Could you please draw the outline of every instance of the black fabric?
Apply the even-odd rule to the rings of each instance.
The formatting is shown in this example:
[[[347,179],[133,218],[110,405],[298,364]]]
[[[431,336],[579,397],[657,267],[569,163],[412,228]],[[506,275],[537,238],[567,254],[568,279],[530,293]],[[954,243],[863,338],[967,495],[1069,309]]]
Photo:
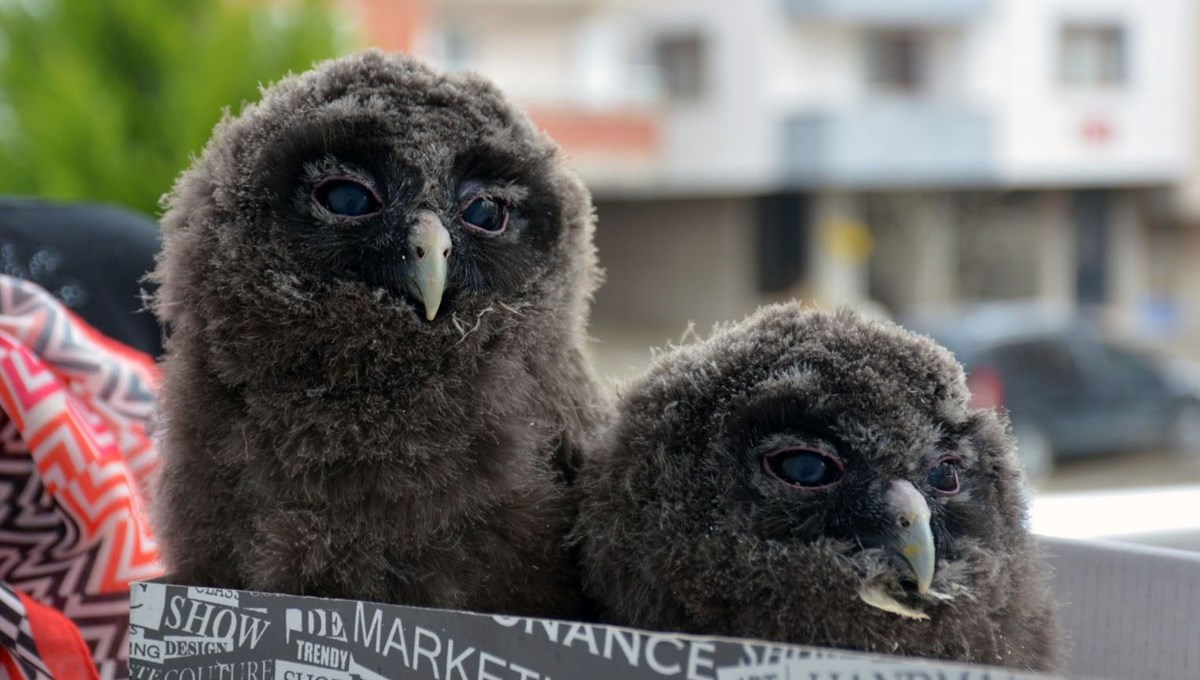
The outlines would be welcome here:
[[[99,331],[113,339],[158,357],[162,350],[162,334],[153,314],[142,309],[141,290],[151,286],[141,278],[154,267],[154,258],[160,247],[160,231],[155,221],[141,214],[103,204],[72,204],[20,198],[0,198],[0,273],[31,281],[43,287]]]

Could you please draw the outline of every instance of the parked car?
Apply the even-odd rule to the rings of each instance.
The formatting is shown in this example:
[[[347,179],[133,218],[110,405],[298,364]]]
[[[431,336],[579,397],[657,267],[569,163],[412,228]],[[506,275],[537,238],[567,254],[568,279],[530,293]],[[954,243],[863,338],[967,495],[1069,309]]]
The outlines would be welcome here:
[[[975,404],[1008,410],[1026,474],[1035,480],[1047,476],[1056,459],[1116,452],[1167,448],[1200,453],[1200,392],[1195,369],[1180,359],[1161,356],[1138,346],[1109,338],[1077,311],[1067,308],[1029,303],[990,303],[946,313],[916,317],[905,322],[912,329],[929,334],[954,352],[966,369]]]

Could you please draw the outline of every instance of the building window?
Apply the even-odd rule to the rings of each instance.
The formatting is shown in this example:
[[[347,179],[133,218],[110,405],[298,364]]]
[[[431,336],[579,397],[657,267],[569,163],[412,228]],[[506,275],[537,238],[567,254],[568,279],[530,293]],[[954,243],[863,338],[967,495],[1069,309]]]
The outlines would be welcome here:
[[[873,30],[866,33],[866,54],[867,82],[871,89],[886,92],[911,93],[924,89],[926,78],[925,69],[924,44],[920,35],[912,31],[894,30]]]
[[[704,95],[707,85],[707,69],[706,40],[698,33],[688,33],[662,36],[655,42],[654,57],[658,74],[659,86],[664,95],[672,101],[696,101]]]
[[[1061,28],[1059,65],[1061,81],[1068,86],[1089,87],[1117,86],[1125,83],[1127,75],[1127,40],[1125,28],[1118,25],[1086,24],[1067,24]]]

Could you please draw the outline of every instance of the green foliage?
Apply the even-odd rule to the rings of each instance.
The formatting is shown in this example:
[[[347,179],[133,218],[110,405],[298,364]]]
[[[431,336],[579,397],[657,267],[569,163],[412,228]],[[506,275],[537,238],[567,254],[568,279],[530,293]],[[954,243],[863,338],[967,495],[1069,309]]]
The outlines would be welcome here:
[[[156,215],[159,197],[169,190],[176,176],[202,147],[226,106],[236,111],[243,102],[257,99],[258,87],[345,50],[350,42],[330,7],[320,0],[0,0],[0,194],[21,194],[60,199],[109,201]]]

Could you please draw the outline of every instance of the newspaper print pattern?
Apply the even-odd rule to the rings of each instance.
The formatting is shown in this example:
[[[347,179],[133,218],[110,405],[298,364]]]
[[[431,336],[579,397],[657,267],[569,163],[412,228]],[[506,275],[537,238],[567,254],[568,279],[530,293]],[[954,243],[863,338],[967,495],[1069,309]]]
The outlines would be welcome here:
[[[1036,676],[1007,670],[913,659],[887,658],[781,644],[650,632],[596,624],[488,615],[359,602],[168,585],[160,583],[136,583],[131,592],[131,676],[137,680],[387,680],[399,679],[458,680],[572,680],[576,679],[785,680],[1017,680]]]

